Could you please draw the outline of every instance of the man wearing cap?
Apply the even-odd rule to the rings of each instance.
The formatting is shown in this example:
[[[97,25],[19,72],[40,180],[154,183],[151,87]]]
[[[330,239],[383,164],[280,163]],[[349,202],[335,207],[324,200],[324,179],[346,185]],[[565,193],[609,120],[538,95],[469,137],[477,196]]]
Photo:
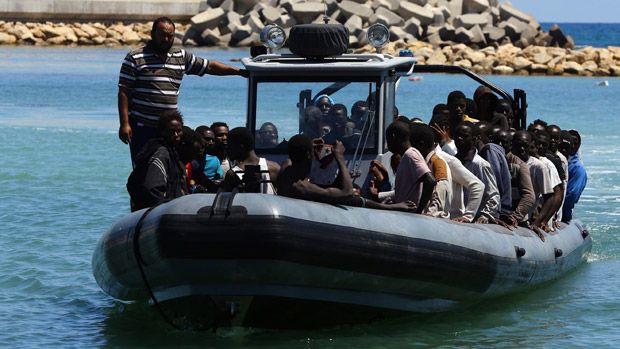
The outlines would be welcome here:
[[[120,125],[119,130],[119,137],[122,142],[130,145],[131,156],[133,164],[137,154],[146,142],[157,135],[157,125],[160,115],[167,111],[177,109],[178,96],[181,80],[185,74],[202,76],[206,74],[215,75],[234,75],[247,76],[247,71],[215,61],[200,58],[181,48],[173,48],[175,25],[169,17],[160,17],[154,21],[151,33],[151,40],[144,46],[129,52],[122,63],[119,78],[118,105]]]

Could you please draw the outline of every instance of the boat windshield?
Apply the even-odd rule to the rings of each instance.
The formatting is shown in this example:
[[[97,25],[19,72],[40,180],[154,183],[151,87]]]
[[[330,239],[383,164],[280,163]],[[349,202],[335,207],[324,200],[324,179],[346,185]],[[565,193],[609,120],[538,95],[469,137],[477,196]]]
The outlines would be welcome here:
[[[287,150],[286,144],[288,139],[297,134],[304,134],[313,139],[321,138],[327,144],[333,144],[337,141],[343,142],[348,154],[365,148],[367,154],[376,151],[378,115],[378,100],[376,99],[377,81],[348,81],[268,81],[258,82],[256,88],[255,122],[256,132],[256,149],[261,153],[285,154]]]

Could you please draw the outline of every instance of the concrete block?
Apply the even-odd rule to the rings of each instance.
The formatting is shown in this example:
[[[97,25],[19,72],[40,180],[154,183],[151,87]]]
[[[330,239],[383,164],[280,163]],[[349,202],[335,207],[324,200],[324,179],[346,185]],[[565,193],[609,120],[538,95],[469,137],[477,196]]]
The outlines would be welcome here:
[[[260,18],[259,14],[256,12],[250,12],[250,14],[246,22],[246,24],[250,26],[252,28],[253,32],[260,33],[264,27],[264,25]]]
[[[275,23],[280,17],[281,14],[279,9],[275,7],[269,6],[265,6],[260,12],[262,20],[266,23],[269,24]]]
[[[489,4],[488,0],[465,0],[463,6],[464,4],[464,10],[462,10],[466,13],[481,13],[485,11],[490,8],[490,4]]]
[[[483,47],[487,45],[486,39],[484,33],[483,34],[481,27],[478,25],[476,25],[470,29],[470,33],[471,32],[473,36],[471,41],[473,42],[471,43],[478,45],[479,47]]]
[[[511,18],[515,18],[521,21],[529,23],[531,20],[535,20],[533,17],[517,9],[508,3],[504,3],[499,5],[501,20],[506,21]]]
[[[296,24],[297,23],[294,18],[287,14],[282,14],[279,19],[274,23],[284,28],[289,28]]]
[[[191,17],[191,21],[192,27],[195,27],[197,32],[201,32],[208,28],[213,28],[218,26],[221,21],[225,18],[225,11],[221,8],[213,8]]]
[[[453,25],[457,28],[460,27],[464,27],[465,29],[469,29],[477,25],[484,28],[488,23],[488,19],[485,15],[479,14],[466,14],[455,17],[453,21]]]
[[[218,28],[213,29],[207,28],[201,34],[201,43],[208,46],[217,46],[220,41],[221,32],[220,32]]]
[[[422,25],[428,25],[432,23],[434,19],[434,15],[432,11],[427,8],[420,6],[416,4],[404,1],[406,2],[401,2],[400,6],[397,12],[402,18],[407,19],[412,18],[416,18],[420,21]]]
[[[399,26],[391,26],[393,27],[389,27],[390,37],[390,41],[402,40],[406,40],[413,39],[412,35],[406,32]]]
[[[355,15],[359,16],[364,21],[368,21],[370,17],[373,13],[371,7],[365,6],[350,0],[344,0],[339,4],[339,8],[344,15],[348,17]]]
[[[438,8],[433,8],[432,13],[433,11],[434,16],[432,25],[433,24],[435,26],[441,26],[445,24],[445,20],[446,20],[445,16],[442,10]]]
[[[458,16],[464,13],[463,10],[464,6],[463,5],[463,0],[444,0],[445,2],[446,3],[439,2],[440,6],[442,4],[447,7],[450,11],[451,15],[454,17]]]
[[[359,41],[356,35],[350,35],[348,40],[349,42],[349,47],[359,47]]]
[[[488,26],[483,28],[483,32],[488,43],[489,42],[497,42],[501,40],[505,37],[506,33],[506,31],[502,28],[500,28],[492,26]]]
[[[243,15],[247,13],[255,6],[256,2],[253,0],[235,0],[234,3],[234,11],[238,13]]]
[[[371,5],[371,7],[375,10],[379,8],[384,8],[391,11],[397,11],[400,6],[400,1],[396,0],[374,0]]]
[[[236,46],[241,47],[246,47],[256,45],[261,45],[259,35],[258,33],[252,33],[252,34],[245,38],[246,39],[241,40],[236,43]]]
[[[232,0],[224,0],[220,6],[219,8],[220,8],[226,12],[226,13],[230,12],[234,12],[234,1]]]
[[[349,33],[356,36],[360,34],[363,30],[363,23],[362,18],[356,15],[352,15],[345,23],[344,26],[348,29]]]
[[[442,40],[447,41],[455,41],[455,27],[449,24],[446,24],[439,28],[439,29],[438,33]]]
[[[374,15],[377,17],[377,22],[386,25],[387,27],[396,26],[402,26],[405,22],[403,18],[391,11],[383,8],[378,8]]]
[[[469,30],[463,27],[458,27],[455,32],[455,41],[459,43],[467,44],[471,44],[474,37],[474,34]]]
[[[423,30],[421,22],[417,18],[413,17],[411,18],[410,18],[404,23],[403,28],[406,32],[412,35],[416,38],[420,38],[423,32]]]
[[[225,0],[207,0],[206,2],[208,6],[212,8],[219,7],[222,3]]]
[[[248,37],[253,33],[252,28],[248,25],[247,24],[243,25],[235,26],[234,30],[231,29],[232,39],[236,42],[238,42]]]
[[[301,2],[297,3],[293,3],[289,12],[297,21],[299,23],[310,23],[319,15],[323,14],[325,10],[325,6],[321,3],[316,2]]]

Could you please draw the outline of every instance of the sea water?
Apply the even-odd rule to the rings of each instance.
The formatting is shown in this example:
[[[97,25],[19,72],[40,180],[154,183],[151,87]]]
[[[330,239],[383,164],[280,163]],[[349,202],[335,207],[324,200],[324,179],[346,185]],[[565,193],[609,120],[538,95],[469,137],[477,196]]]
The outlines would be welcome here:
[[[33,48],[0,47],[0,347],[136,347],[316,348],[505,347],[616,347],[620,342],[620,281],[617,275],[620,267],[620,136],[618,132],[620,79],[609,78],[609,87],[594,86],[601,78],[543,77],[487,77],[505,89],[522,88],[528,92],[529,119],[542,118],[561,127],[578,129],[583,136],[582,156],[588,172],[588,184],[575,212],[591,232],[594,243],[588,263],[557,281],[523,293],[485,302],[466,310],[430,315],[418,315],[376,323],[313,331],[223,330],[203,333],[181,332],[171,329],[154,309],[145,304],[123,304],[102,293],[91,273],[91,257],[97,241],[104,231],[129,211],[125,183],[130,170],[129,149],[117,139],[118,121],[116,102],[118,71],[127,49]],[[240,77],[187,77],[183,83],[179,104],[190,127],[222,120],[233,126],[244,125],[246,81]],[[434,103],[443,103],[448,92],[458,88],[471,95],[476,86],[465,79],[444,75],[426,76],[419,82],[403,80],[399,85],[398,106],[405,115],[427,118]],[[199,55],[226,62],[247,54],[240,50],[194,51]]]

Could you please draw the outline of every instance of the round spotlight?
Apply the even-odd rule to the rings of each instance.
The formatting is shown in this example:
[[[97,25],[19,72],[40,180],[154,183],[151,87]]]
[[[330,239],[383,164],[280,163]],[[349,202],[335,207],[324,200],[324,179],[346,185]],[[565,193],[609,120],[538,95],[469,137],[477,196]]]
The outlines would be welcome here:
[[[270,49],[277,49],[283,46],[286,40],[286,35],[284,29],[276,25],[268,25],[260,32],[260,40],[264,46]]]
[[[368,28],[367,33],[368,40],[371,45],[377,49],[379,49],[388,43],[390,35],[388,28],[384,25],[378,23],[373,25]]]

